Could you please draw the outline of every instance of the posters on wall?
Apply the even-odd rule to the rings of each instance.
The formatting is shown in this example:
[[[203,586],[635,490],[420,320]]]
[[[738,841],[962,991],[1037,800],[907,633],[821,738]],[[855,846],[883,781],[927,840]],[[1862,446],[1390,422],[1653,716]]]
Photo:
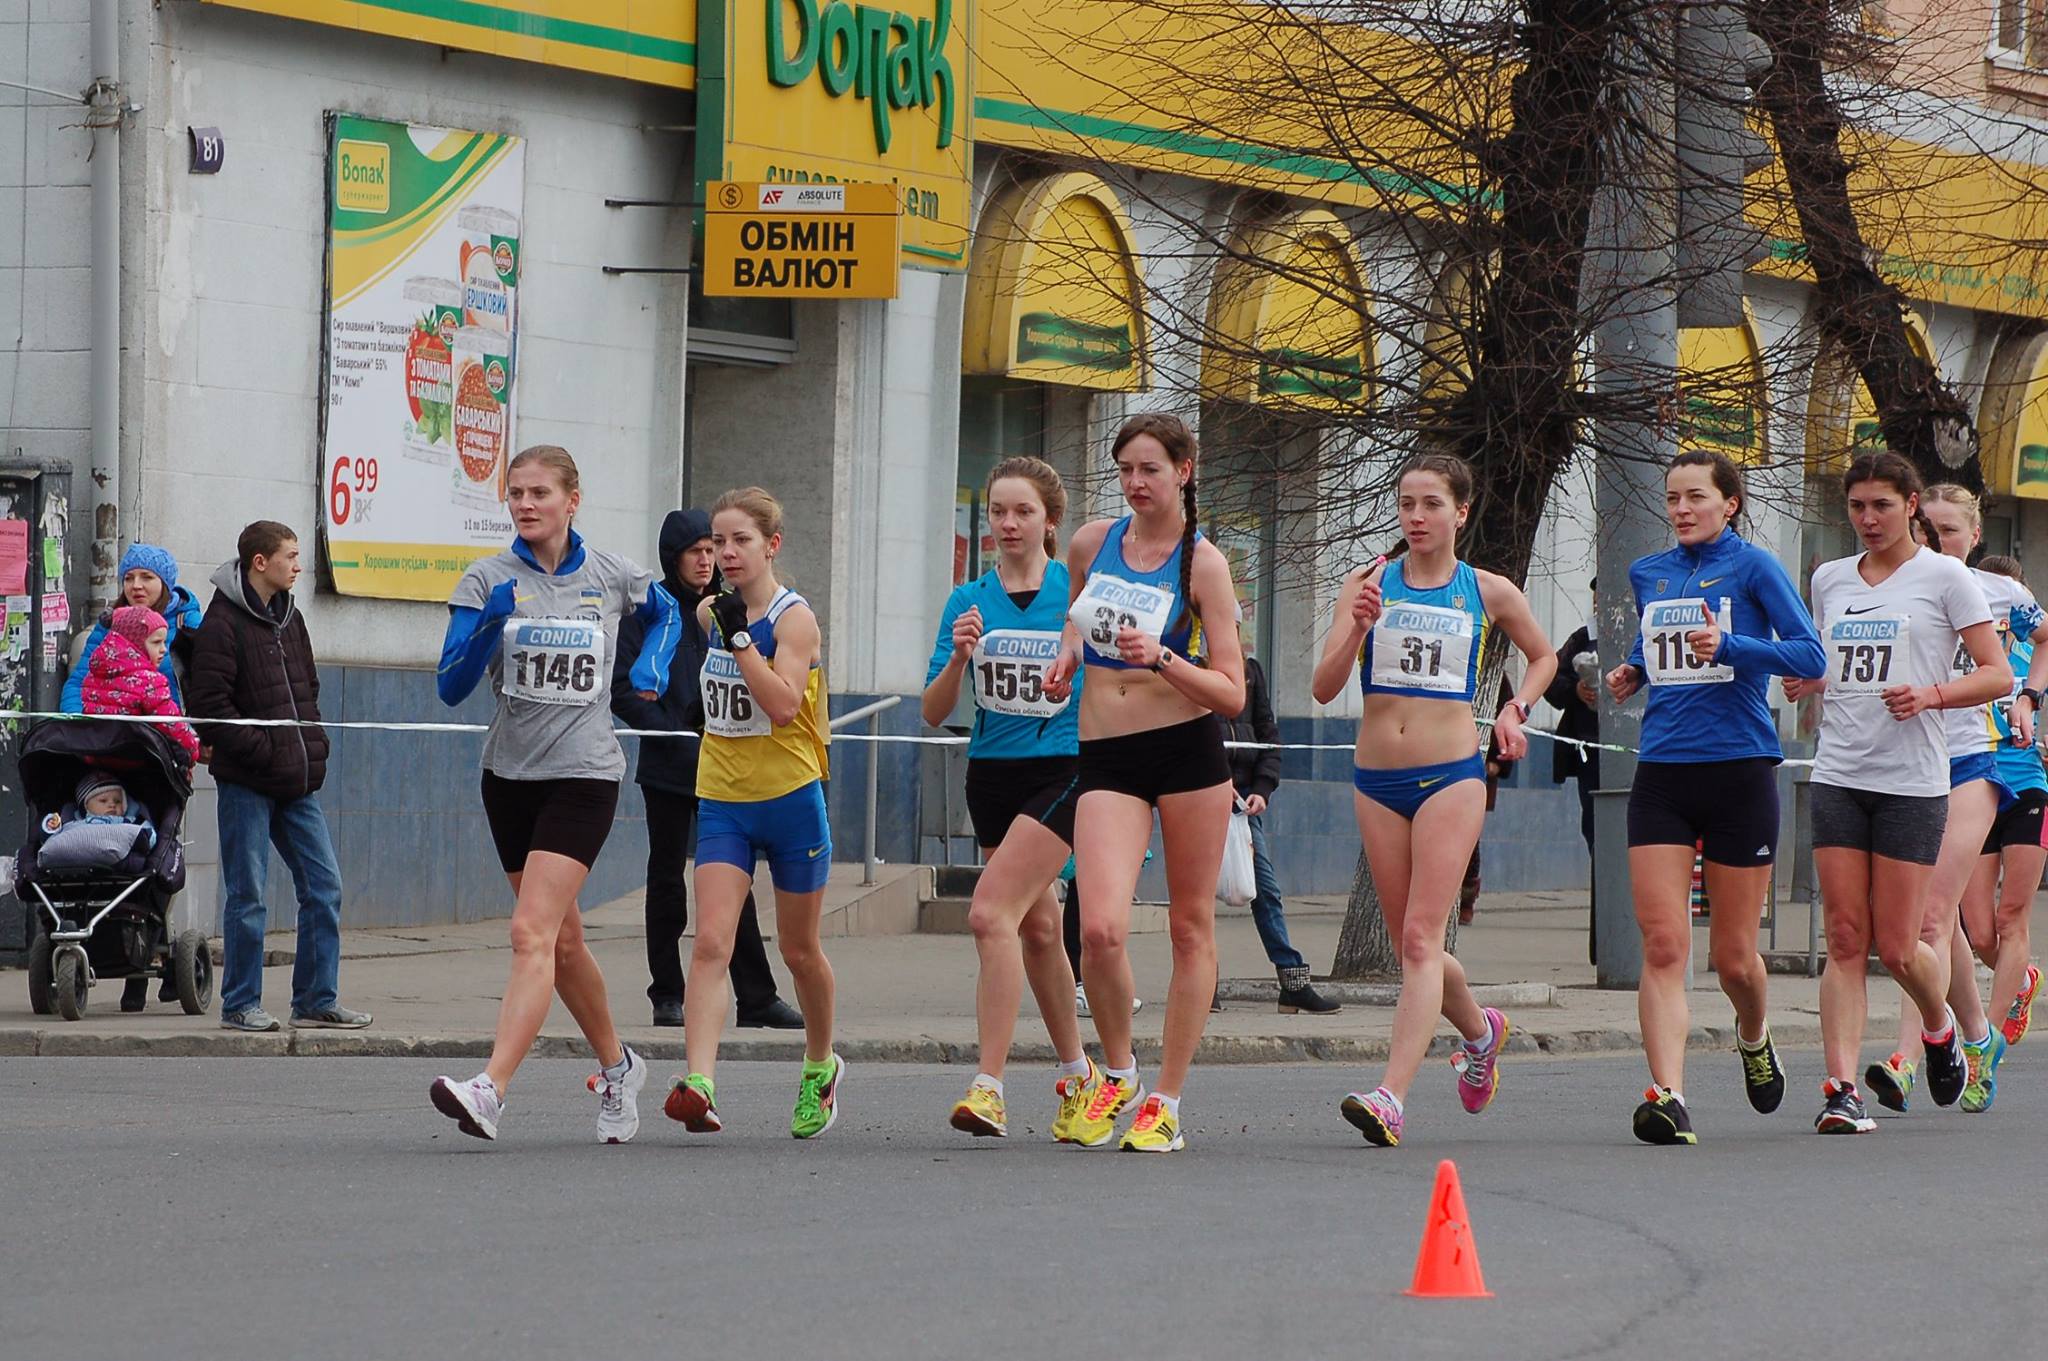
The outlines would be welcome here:
[[[339,593],[393,599],[445,600],[469,562],[502,547],[514,531],[504,507],[504,478],[514,442],[524,154],[522,138],[329,115],[328,260],[320,485],[327,564]]]

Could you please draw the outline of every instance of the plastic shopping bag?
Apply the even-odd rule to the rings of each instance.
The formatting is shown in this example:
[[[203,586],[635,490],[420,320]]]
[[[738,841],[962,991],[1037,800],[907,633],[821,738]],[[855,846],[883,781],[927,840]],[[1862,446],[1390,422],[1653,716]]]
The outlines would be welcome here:
[[[1250,905],[1256,895],[1254,858],[1248,815],[1241,808],[1232,814],[1227,831],[1218,885],[1218,895],[1224,903],[1234,907]]]

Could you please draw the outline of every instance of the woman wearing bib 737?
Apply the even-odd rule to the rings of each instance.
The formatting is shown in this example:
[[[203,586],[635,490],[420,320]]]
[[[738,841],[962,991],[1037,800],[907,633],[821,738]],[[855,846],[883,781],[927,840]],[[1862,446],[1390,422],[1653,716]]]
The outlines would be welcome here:
[[[1126,1151],[1171,1152],[1184,1148],[1179,1101],[1215,988],[1214,897],[1233,795],[1218,715],[1234,715],[1244,707],[1244,670],[1235,628],[1205,629],[1201,620],[1230,620],[1237,608],[1228,562],[1197,530],[1196,440],[1184,422],[1168,413],[1145,413],[1126,420],[1110,446],[1130,515],[1084,525],[1067,549],[1073,596],[1060,654],[1046,685],[1053,699],[1066,697],[1081,664],[1092,668],[1081,697],[1075,864],[1082,898],[1083,973],[1106,1067],[1068,1131],[1070,1141],[1092,1148],[1109,1143],[1120,1111],[1135,1103],[1139,1110],[1119,1146]],[[1173,960],[1157,1079],[1149,1097],[1138,1080],[1131,1025],[1132,980],[1126,946],[1131,906],[1156,810],[1163,842]]]
[[[712,539],[728,591],[699,604],[699,619],[711,641],[700,681],[706,720],[698,767],[699,812],[694,883],[700,907],[685,994],[687,1072],[673,1081],[664,1112],[693,1132],[712,1133],[723,1127],[715,1104],[714,1069],[728,1002],[727,977],[737,924],[759,858],[767,858],[776,898],[776,942],[799,997],[807,1043],[790,1133],[804,1139],[820,1135],[836,1121],[843,1063],[833,1051],[834,975],[818,941],[820,909],[832,857],[822,784],[829,768],[819,621],[803,598],[779,584],[772,566],[781,546],[782,509],[765,489],[750,487],[726,492],[712,506]]]
[[[1472,473],[1464,461],[1445,453],[1412,457],[1397,476],[1398,514],[1406,548],[1347,575],[1311,689],[1319,704],[1334,701],[1357,664],[1365,699],[1354,754],[1355,812],[1391,939],[1398,942],[1403,970],[1389,1059],[1381,1086],[1345,1097],[1341,1112],[1372,1144],[1387,1147],[1401,1143],[1407,1092],[1425,1057],[1440,1013],[1466,1041],[1454,1057],[1461,1103],[1473,1114],[1484,1110],[1497,1090],[1500,1047],[1509,1030],[1502,1012],[1476,1004],[1460,963],[1444,949],[1445,926],[1485,817],[1485,769],[1471,707],[1482,657],[1491,630],[1497,626],[1528,660],[1520,686],[1494,720],[1502,757],[1518,761],[1528,750],[1522,725],[1555,672],[1556,657],[1519,588],[1502,576],[1475,570],[1456,556],[1456,541],[1471,509]]]
[[[1703,843],[1708,893],[1713,902],[1710,951],[1717,981],[1736,1009],[1736,1037],[1749,1104],[1761,1114],[1778,1109],[1786,1079],[1766,1021],[1766,969],[1756,944],[1780,827],[1776,769],[1783,757],[1768,700],[1769,678],[1776,673],[1812,679],[1827,665],[1813,621],[1776,558],[1735,533],[1747,499],[1740,471],[1725,454],[1695,449],[1676,456],[1666,472],[1666,508],[1678,546],[1633,562],[1629,573],[1641,626],[1630,658],[1605,678],[1617,705],[1648,684],[1638,767],[1629,798],[1629,872],[1644,950],[1638,1005],[1652,1085],[1632,1118],[1636,1138],[1654,1145],[1696,1144],[1683,1094],[1683,1063],[1690,1018],[1684,973],[1692,942],[1690,891],[1695,842]]]

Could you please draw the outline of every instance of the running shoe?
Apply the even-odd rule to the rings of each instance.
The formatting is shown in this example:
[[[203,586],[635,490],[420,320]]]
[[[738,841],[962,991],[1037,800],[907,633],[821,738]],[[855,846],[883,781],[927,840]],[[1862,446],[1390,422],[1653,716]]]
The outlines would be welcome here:
[[[1683,1102],[1668,1089],[1653,1085],[1645,1091],[1645,1100],[1635,1109],[1632,1125],[1635,1138],[1647,1144],[1664,1146],[1675,1145],[1697,1145],[1697,1139],[1690,1123],[1689,1113]]]
[[[1084,1057],[1088,1067],[1085,1074],[1060,1077],[1055,1089],[1060,1101],[1059,1112],[1052,1124],[1051,1133],[1055,1141],[1065,1143],[1076,1142],[1075,1128],[1087,1107],[1092,1090],[1102,1081],[1102,1072],[1092,1059]]]
[[[1871,1065],[1865,1071],[1865,1081],[1875,1094],[1880,1105],[1887,1109],[1902,1113],[1907,1111],[1910,1097],[1916,1078],[1916,1065],[1906,1059],[1902,1053],[1894,1052],[1885,1062]]]
[[[809,1139],[824,1134],[837,1120],[836,1096],[847,1065],[835,1052],[828,1060],[814,1065],[807,1059],[803,1065],[798,1096],[791,1121],[791,1136],[800,1139]]]
[[[979,1083],[970,1086],[964,1098],[953,1108],[950,1119],[951,1128],[979,1137],[1007,1137],[1006,1109],[1003,1096],[994,1089]]]
[[[591,1085],[600,1102],[598,1125],[600,1141],[607,1144],[629,1143],[639,1128],[638,1095],[645,1084],[647,1073],[645,1062],[628,1046],[622,1046],[622,1071],[617,1078],[609,1078],[601,1071]]]
[[[2037,994],[2042,977],[2042,970],[2030,964],[2027,968],[2023,985],[2012,1004],[2002,1025],[2002,1033],[2008,1045],[2017,1045],[2027,1034],[2030,1026],[2031,1006]]]
[[[1091,1018],[1091,1013],[1084,985],[1077,981],[1075,989],[1075,1001],[1077,1016],[1081,1018]]]
[[[1346,1120],[1359,1129],[1369,1143],[1382,1147],[1395,1147],[1402,1141],[1403,1113],[1392,1095],[1382,1086],[1369,1093],[1349,1093],[1339,1107]]]
[[[1786,1075],[1767,1025],[1762,1041],[1753,1049],[1738,1039],[1736,1048],[1742,1065],[1746,1094],[1753,1109],[1759,1113],[1770,1114],[1781,1104],[1786,1088]]]
[[[1997,1085],[1996,1069],[2003,1058],[2007,1044],[2002,1034],[1995,1030],[1988,1033],[1981,1045],[1964,1044],[1969,1071],[1969,1079],[1965,1086],[1960,1103],[1965,1112],[1980,1113],[1989,1109],[1995,1100]]]
[[[437,1077],[430,1088],[430,1097],[437,1110],[457,1122],[461,1131],[479,1139],[494,1141],[505,1104],[491,1079],[483,1073],[469,1080],[460,1082],[445,1076]]]
[[[722,1130],[722,1122],[715,1106],[715,1084],[709,1076],[694,1073],[674,1078],[663,1108],[667,1117],[682,1124],[692,1133],[714,1133]]]
[[[1116,1120],[1127,1107],[1143,1100],[1146,1091],[1136,1077],[1122,1078],[1097,1070],[1099,1077],[1093,1087],[1084,1091],[1088,1099],[1082,1111],[1069,1127],[1069,1141],[1089,1148],[1105,1146],[1114,1137]]]
[[[1467,1113],[1478,1114],[1485,1110],[1496,1095],[1500,1080],[1499,1061],[1510,1027],[1502,1011],[1490,1007],[1484,1009],[1483,1014],[1489,1028],[1492,1042],[1484,1054],[1475,1052],[1466,1044],[1459,1044],[1450,1061],[1459,1075],[1458,1094]]]
[[[1128,1132],[1120,1142],[1120,1150],[1165,1153],[1184,1150],[1185,1144],[1177,1116],[1167,1108],[1162,1098],[1155,1094],[1145,1100]]]
[[[1951,1012],[1949,1020],[1949,1038],[1946,1043],[1936,1044],[1923,1040],[1924,1058],[1928,1071],[1928,1088],[1930,1096],[1936,1105],[1944,1107],[1955,1104],[1969,1079],[1969,1067],[1958,1025]]]
[[[1822,1085],[1826,1104],[1815,1122],[1815,1132],[1822,1134],[1858,1134],[1872,1132],[1876,1127],[1875,1121],[1871,1118],[1854,1084],[1830,1080]]]

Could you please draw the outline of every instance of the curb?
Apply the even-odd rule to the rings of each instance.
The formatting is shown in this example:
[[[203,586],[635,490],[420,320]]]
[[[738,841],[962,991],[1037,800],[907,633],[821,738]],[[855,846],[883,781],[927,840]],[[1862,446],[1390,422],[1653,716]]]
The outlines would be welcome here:
[[[1501,1008],[1557,1007],[1556,988],[1548,983],[1521,982],[1495,985],[1473,985],[1472,992],[1479,1005]],[[1318,993],[1332,1000],[1347,1004],[1391,1008],[1398,1003],[1400,991],[1400,982],[1338,982],[1315,979],[1314,985]],[[1220,1000],[1276,1004],[1280,988],[1277,980],[1240,978],[1219,980],[1217,995]]]

